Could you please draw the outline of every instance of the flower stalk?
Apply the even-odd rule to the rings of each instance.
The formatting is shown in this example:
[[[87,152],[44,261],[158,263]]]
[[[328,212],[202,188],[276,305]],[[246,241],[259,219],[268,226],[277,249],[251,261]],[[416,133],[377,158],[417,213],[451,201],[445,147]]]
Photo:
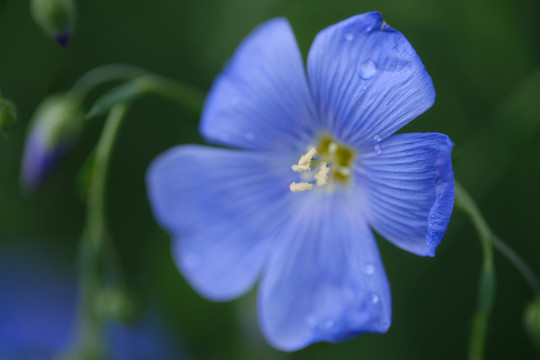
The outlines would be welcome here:
[[[118,103],[131,103],[145,96],[151,95],[160,97],[170,101],[182,108],[196,115],[200,114],[204,102],[205,94],[199,90],[192,87],[184,83],[175,81],[161,76],[150,74],[146,74],[113,88],[100,97],[94,104],[88,113],[86,118],[92,118],[106,113]]]
[[[86,226],[82,236],[79,252],[80,280],[81,287],[80,292],[79,327],[75,346],[67,358],[94,359],[104,358],[105,348],[103,339],[104,313],[97,307],[101,294],[108,289],[105,280],[106,266],[114,265],[116,261],[113,251],[113,245],[109,240],[106,218],[106,183],[111,154],[118,132],[127,112],[127,105],[118,105],[112,109],[107,120],[101,137],[96,147],[88,194]],[[120,288],[123,288],[122,279],[119,269],[114,267],[113,272],[120,280]]]
[[[92,69],[82,76],[73,86],[71,90],[73,92],[87,94],[95,88],[105,83],[113,81],[123,81],[130,80],[148,73],[147,71],[138,67],[124,64],[108,64]]]
[[[457,180],[455,184],[456,206],[466,213],[470,218],[478,233],[481,243],[483,251],[483,263],[479,283],[478,304],[473,318],[470,341],[468,359],[471,360],[480,360],[484,358],[484,349],[487,329],[495,298],[496,284],[496,280],[493,250],[495,248],[503,254],[518,270],[536,295],[540,295],[540,288],[538,280],[531,269],[521,257],[513,250],[493,233],[477,206],[469,194],[465,190]]]

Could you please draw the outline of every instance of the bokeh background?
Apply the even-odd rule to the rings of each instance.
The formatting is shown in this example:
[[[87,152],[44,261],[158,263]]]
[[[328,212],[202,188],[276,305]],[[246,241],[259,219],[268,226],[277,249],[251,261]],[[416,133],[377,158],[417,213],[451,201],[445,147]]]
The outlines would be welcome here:
[[[456,177],[473,195],[495,232],[515,249],[540,275],[540,2],[536,0],[376,0],[353,1],[345,0],[187,0],[77,0],[77,25],[71,44],[64,50],[44,35],[30,18],[28,1],[8,0],[0,16],[0,87],[3,94],[17,104],[20,122],[8,142],[0,139],[0,250],[23,243],[32,250],[47,248],[66,269],[73,269],[85,211],[74,184],[79,169],[96,142],[104,119],[95,119],[87,123],[81,140],[60,168],[36,194],[27,197],[19,189],[19,175],[26,125],[39,102],[47,95],[68,89],[84,72],[107,63],[133,64],[206,90],[243,37],[258,24],[272,17],[286,16],[291,23],[304,56],[317,32],[329,25],[359,13],[378,9],[389,24],[404,33],[418,52],[434,82],[438,95],[435,106],[401,131],[436,131],[448,134],[456,144],[453,156]],[[121,261],[130,280],[142,287],[170,332],[183,348],[183,357],[194,359],[461,359],[466,358],[470,320],[476,305],[477,282],[482,256],[478,238],[466,218],[456,210],[435,258],[422,258],[406,253],[379,238],[379,246],[393,292],[393,323],[387,335],[365,335],[340,344],[319,343],[294,353],[283,353],[269,347],[261,337],[255,320],[255,292],[235,302],[211,303],[195,293],[177,271],[170,254],[170,240],[153,220],[146,196],[144,174],[151,160],[163,150],[180,143],[201,143],[196,117],[161,99],[143,99],[131,109],[116,145],[109,181],[108,220]],[[496,302],[488,333],[486,359],[532,359],[540,357],[522,329],[522,312],[533,296],[516,270],[498,253],[495,258],[498,281]],[[92,92],[91,101],[107,87]],[[31,257],[22,256],[18,261],[31,263]]]

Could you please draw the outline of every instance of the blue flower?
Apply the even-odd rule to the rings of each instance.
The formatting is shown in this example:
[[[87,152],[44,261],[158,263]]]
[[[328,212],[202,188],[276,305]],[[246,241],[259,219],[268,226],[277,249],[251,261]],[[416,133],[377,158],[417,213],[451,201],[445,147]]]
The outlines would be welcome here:
[[[446,135],[435,133],[392,134],[433,105],[435,94],[431,79],[415,51],[403,35],[386,24],[377,12],[356,16],[329,27],[317,35],[308,54],[306,79],[300,52],[289,24],[285,19],[269,20],[246,38],[214,83],[205,103],[200,128],[202,134],[209,142],[240,148],[236,150],[189,145],[177,147],[160,156],[149,169],[147,180],[150,201],[157,221],[174,236],[174,256],[178,267],[194,288],[206,298],[218,301],[233,299],[247,292],[259,277],[258,315],[263,334],[273,346],[290,352],[317,341],[337,342],[365,332],[386,333],[391,321],[391,301],[389,285],[371,228],[399,247],[414,254],[432,256],[444,234],[453,208],[454,190],[451,150],[453,145]]]

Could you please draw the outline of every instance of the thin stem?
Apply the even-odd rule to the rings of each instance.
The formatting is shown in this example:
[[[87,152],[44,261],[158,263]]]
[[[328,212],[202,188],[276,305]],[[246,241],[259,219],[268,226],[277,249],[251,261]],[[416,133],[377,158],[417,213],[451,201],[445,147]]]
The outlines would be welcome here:
[[[521,274],[528,284],[534,293],[538,296],[540,296],[540,284],[537,278],[532,270],[524,260],[511,248],[498,237],[494,236],[492,239],[493,244],[497,250],[507,258],[516,268]]]
[[[118,131],[127,111],[127,106],[123,105],[118,105],[111,110],[100,139],[96,148],[88,196],[87,226],[96,249],[100,248],[106,231],[105,209],[106,183],[109,168],[110,156]]]
[[[120,64],[110,64],[108,65],[104,65],[91,70],[82,76],[73,86],[71,91],[86,94],[96,87],[104,83],[111,81],[117,81],[130,80],[148,73],[147,71],[135,66]]]
[[[493,247],[500,251],[518,270],[536,295],[540,297],[540,285],[537,278],[531,269],[527,264],[519,255],[492,232],[473,200],[460,184],[456,181],[455,185],[456,195],[456,206],[460,208],[468,214],[479,235],[482,244],[484,260],[479,284],[479,300],[477,309],[474,316],[469,351],[469,360],[478,360],[483,359],[484,348],[487,326],[494,301],[496,282],[493,255]]]
[[[457,181],[455,185],[456,197],[456,205],[468,214],[479,235],[483,251],[483,263],[482,270],[480,275],[478,301],[477,308],[474,314],[469,349],[469,360],[480,360],[484,358],[484,349],[487,327],[493,306],[495,294],[496,282],[492,245],[494,236],[491,230],[473,200],[460,184]]]
[[[201,91],[186,84],[156,75],[144,75],[134,81],[139,85],[144,92],[157,95],[174,102],[181,107],[190,111],[196,114],[199,114],[202,108],[205,98],[205,94]]]
[[[108,238],[105,201],[106,197],[106,182],[112,149],[121,124],[127,112],[127,105],[118,105],[111,110],[100,139],[96,147],[88,195],[86,226],[82,236],[79,252],[80,270],[80,282],[79,327],[75,347],[67,354],[67,358],[88,359],[100,359],[104,357],[105,348],[102,337],[103,317],[96,305],[96,300],[103,287],[103,275],[102,260],[107,254],[110,259],[113,247]]]
[[[152,95],[161,97],[174,103],[183,109],[187,110],[196,115],[200,114],[205,98],[205,94],[199,90],[181,82],[176,81],[157,75],[148,74],[139,77],[130,81],[117,86],[107,92],[99,98],[98,98],[85,117],[89,119],[107,113],[118,103],[131,103],[145,96]]]

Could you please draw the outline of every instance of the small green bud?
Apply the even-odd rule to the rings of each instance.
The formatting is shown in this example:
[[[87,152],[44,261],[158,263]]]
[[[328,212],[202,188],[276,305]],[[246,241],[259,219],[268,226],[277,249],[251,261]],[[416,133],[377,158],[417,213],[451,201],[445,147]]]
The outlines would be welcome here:
[[[32,15],[37,24],[41,27],[44,32],[55,39],[62,47],[66,47],[69,42],[74,27],[75,17],[75,6],[73,0],[32,0],[31,5],[31,9]]]
[[[0,133],[2,136],[7,137],[15,125],[16,121],[16,110],[14,105],[10,100],[4,99],[0,96]]]
[[[21,176],[22,187],[27,190],[33,190],[38,187],[77,140],[83,125],[83,111],[81,107],[81,100],[78,96],[69,94],[60,94],[45,99],[37,109],[31,121],[26,141]]]
[[[524,314],[524,326],[526,331],[535,345],[536,345],[540,351],[540,296],[531,303],[526,307]]]

